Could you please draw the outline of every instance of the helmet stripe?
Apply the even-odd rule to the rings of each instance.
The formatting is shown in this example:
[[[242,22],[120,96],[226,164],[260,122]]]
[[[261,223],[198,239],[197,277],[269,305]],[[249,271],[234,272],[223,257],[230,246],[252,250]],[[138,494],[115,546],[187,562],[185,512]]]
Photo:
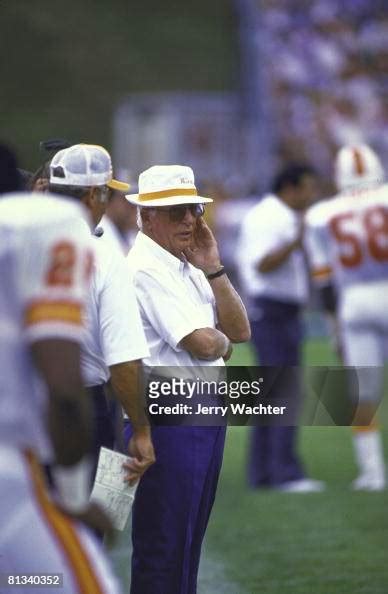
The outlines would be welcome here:
[[[357,175],[364,175],[366,171],[365,164],[362,156],[360,152],[357,148],[353,148],[353,155],[355,167],[355,171]]]

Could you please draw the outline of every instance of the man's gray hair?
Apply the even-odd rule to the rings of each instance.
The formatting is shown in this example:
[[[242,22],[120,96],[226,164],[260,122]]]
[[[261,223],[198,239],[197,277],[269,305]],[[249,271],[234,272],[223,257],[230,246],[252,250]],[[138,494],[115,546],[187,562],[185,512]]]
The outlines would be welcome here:
[[[138,206],[137,205],[136,219],[136,223],[139,230],[142,230],[143,228],[143,223],[141,215],[142,207]]]

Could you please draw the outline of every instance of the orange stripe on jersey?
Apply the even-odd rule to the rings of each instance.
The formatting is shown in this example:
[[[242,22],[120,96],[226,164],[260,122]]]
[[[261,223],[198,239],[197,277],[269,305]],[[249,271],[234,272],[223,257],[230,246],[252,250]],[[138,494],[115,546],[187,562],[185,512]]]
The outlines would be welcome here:
[[[327,267],[323,267],[319,269],[316,269],[312,271],[312,275],[315,280],[318,280],[325,279],[331,275],[332,271],[332,270],[328,265]]]
[[[25,314],[25,325],[32,325],[43,322],[58,321],[78,325],[82,325],[82,314],[81,305],[76,302],[72,302],[60,301],[56,302],[52,301],[38,301],[30,304],[27,308]]]
[[[357,175],[363,175],[365,172],[365,166],[363,158],[361,154],[358,149],[354,148],[353,151],[353,155],[355,167],[355,171]]]
[[[47,495],[40,466],[33,454],[30,452],[26,452],[29,467],[35,496],[43,516],[47,522],[51,531],[60,545],[74,574],[75,580],[78,585],[78,594],[105,594],[99,583],[72,523],[51,501]]]

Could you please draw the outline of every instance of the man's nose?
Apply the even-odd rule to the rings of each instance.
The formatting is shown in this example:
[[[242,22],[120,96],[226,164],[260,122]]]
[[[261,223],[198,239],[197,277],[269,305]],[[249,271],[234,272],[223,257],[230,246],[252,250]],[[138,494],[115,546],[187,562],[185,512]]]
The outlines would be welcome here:
[[[194,222],[196,218],[192,212],[193,211],[189,208],[191,207],[186,207],[185,212],[184,219],[183,217],[183,222],[190,224]]]

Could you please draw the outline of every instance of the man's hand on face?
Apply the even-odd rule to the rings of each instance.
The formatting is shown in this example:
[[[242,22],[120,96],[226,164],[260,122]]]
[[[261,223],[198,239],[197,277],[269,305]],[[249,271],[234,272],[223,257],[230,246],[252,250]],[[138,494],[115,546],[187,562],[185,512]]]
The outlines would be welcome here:
[[[194,230],[192,245],[184,251],[184,253],[188,261],[195,266],[205,272],[205,274],[210,274],[219,270],[221,266],[219,253],[217,243],[212,232],[202,217],[197,220]]]

